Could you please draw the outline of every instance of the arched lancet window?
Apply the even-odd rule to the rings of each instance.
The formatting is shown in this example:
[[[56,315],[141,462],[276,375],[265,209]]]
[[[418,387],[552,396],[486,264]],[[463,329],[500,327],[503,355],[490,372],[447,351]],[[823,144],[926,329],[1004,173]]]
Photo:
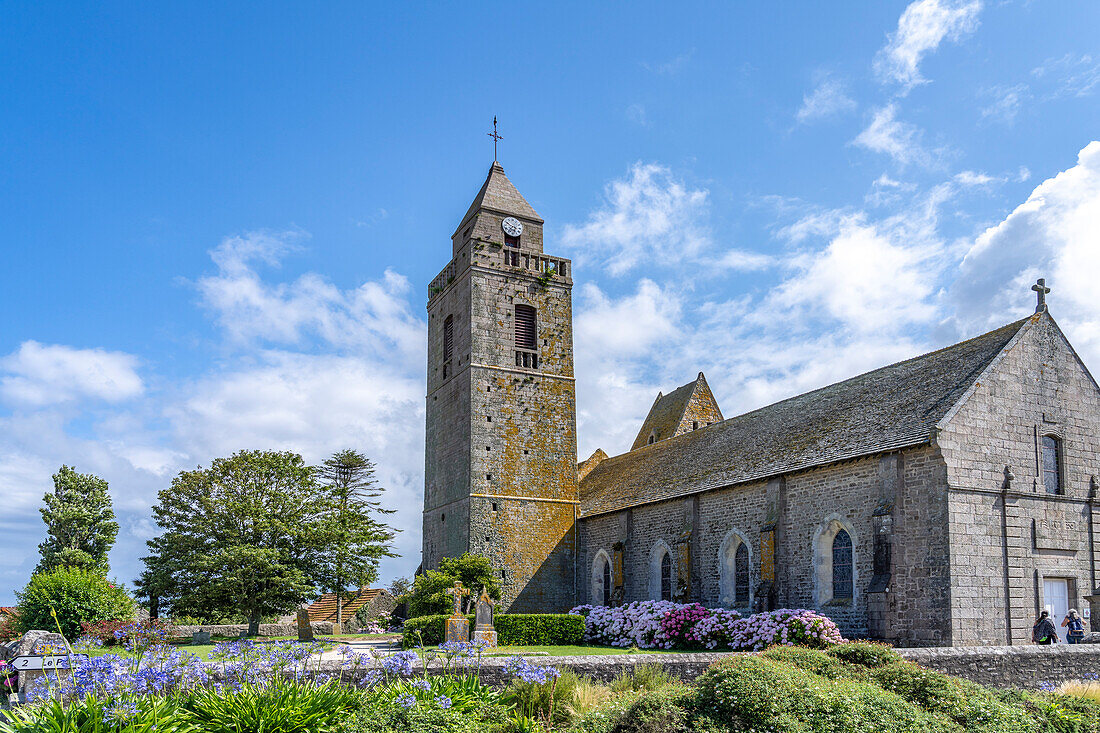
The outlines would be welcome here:
[[[611,597],[611,570],[610,559],[605,551],[599,550],[596,555],[592,567],[590,604],[609,606]]]
[[[603,563],[602,574],[603,587],[602,600],[602,605],[607,606],[611,606],[611,588],[612,584],[611,575],[611,567],[609,562],[605,559]]]
[[[832,567],[833,573],[832,586],[832,595],[834,599],[849,599],[853,597],[853,551],[851,538],[846,530],[840,529],[834,537],[832,545]]]
[[[1050,494],[1063,494],[1061,442],[1055,435],[1045,435],[1042,439],[1042,459],[1043,481],[1046,492]]]
[[[672,569],[671,558],[668,552],[664,552],[662,556],[660,564],[660,590],[661,600],[672,600]]]
[[[734,595],[735,605],[739,607],[748,606],[750,602],[749,550],[745,542],[740,542],[735,553],[734,574]]]

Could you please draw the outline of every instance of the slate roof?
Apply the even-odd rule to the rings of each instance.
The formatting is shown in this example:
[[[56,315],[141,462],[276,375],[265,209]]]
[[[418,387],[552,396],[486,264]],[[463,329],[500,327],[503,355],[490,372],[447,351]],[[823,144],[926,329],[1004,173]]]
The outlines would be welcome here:
[[[659,393],[640,429],[632,446],[632,451],[648,444],[650,435],[654,436],[655,442],[674,436],[679,426],[699,380],[702,376],[701,372],[699,378],[679,387],[667,395]]]
[[[580,515],[589,516],[853,458],[929,442],[932,429],[1030,319],[1023,319],[972,339],[788,399],[733,418],[604,460],[580,482]]]
[[[504,173],[504,169],[498,162],[494,162],[483,185],[456,229],[456,234],[478,210],[485,209],[537,222],[541,224],[543,220],[514,186]]]

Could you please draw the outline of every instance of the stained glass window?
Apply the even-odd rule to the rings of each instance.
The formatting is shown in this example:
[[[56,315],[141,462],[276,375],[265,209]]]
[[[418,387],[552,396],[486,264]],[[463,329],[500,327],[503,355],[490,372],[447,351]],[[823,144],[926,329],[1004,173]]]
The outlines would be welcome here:
[[[853,595],[853,550],[850,536],[845,530],[841,529],[834,538],[832,549],[833,583],[833,598],[838,599],[850,599]]]

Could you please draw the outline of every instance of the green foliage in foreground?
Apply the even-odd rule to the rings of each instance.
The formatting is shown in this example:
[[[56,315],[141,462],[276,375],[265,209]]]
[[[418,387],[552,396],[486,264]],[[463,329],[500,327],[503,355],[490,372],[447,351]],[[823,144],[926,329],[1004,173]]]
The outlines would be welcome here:
[[[502,614],[495,617],[494,622],[498,635],[498,643],[502,646],[563,646],[580,644],[583,640],[585,625],[583,616],[568,614]],[[444,641],[446,614],[415,617],[406,621],[401,643],[404,649],[435,645]],[[468,619],[473,628],[474,616],[469,614]]]
[[[81,636],[83,623],[111,620],[128,620],[134,617],[135,604],[120,585],[104,578],[98,570],[59,567],[55,570],[34,575],[24,589],[17,594],[18,604],[17,628],[20,633],[37,629],[53,631],[57,628],[50,609],[55,610],[62,634],[70,640]]]
[[[1100,731],[1100,705],[1087,699],[1022,691],[996,691],[902,661],[892,650],[878,645],[846,644],[820,651],[794,647],[774,647],[761,654],[731,657],[713,666],[691,685],[675,680],[660,664],[640,665],[605,685],[566,671],[558,680],[544,684],[516,681],[500,692],[456,668],[429,678],[392,679],[369,690],[352,689],[333,682],[298,682],[282,677],[262,686],[243,685],[240,689],[186,690],[165,700],[143,699],[136,709],[120,711],[116,703],[90,698],[64,706],[53,702],[21,709],[14,721],[0,724],[0,733],[203,733],[547,733],[798,733],[1095,733]]]

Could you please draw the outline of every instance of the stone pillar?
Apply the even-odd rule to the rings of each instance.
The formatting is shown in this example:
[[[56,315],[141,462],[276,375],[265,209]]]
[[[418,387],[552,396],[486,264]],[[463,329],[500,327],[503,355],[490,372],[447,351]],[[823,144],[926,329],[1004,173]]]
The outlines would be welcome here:
[[[868,633],[873,639],[891,640],[897,636],[892,630],[894,611],[896,604],[895,596],[891,592],[891,582],[893,575],[893,543],[896,499],[903,482],[902,453],[895,453],[881,457],[879,462],[880,492],[878,504],[872,514],[872,576],[867,588]]]
[[[785,478],[779,477],[768,481],[766,488],[766,514],[761,529],[760,552],[760,582],[755,597],[755,611],[773,610],[787,603],[787,590],[785,585],[787,554],[785,548],[786,485]]]

